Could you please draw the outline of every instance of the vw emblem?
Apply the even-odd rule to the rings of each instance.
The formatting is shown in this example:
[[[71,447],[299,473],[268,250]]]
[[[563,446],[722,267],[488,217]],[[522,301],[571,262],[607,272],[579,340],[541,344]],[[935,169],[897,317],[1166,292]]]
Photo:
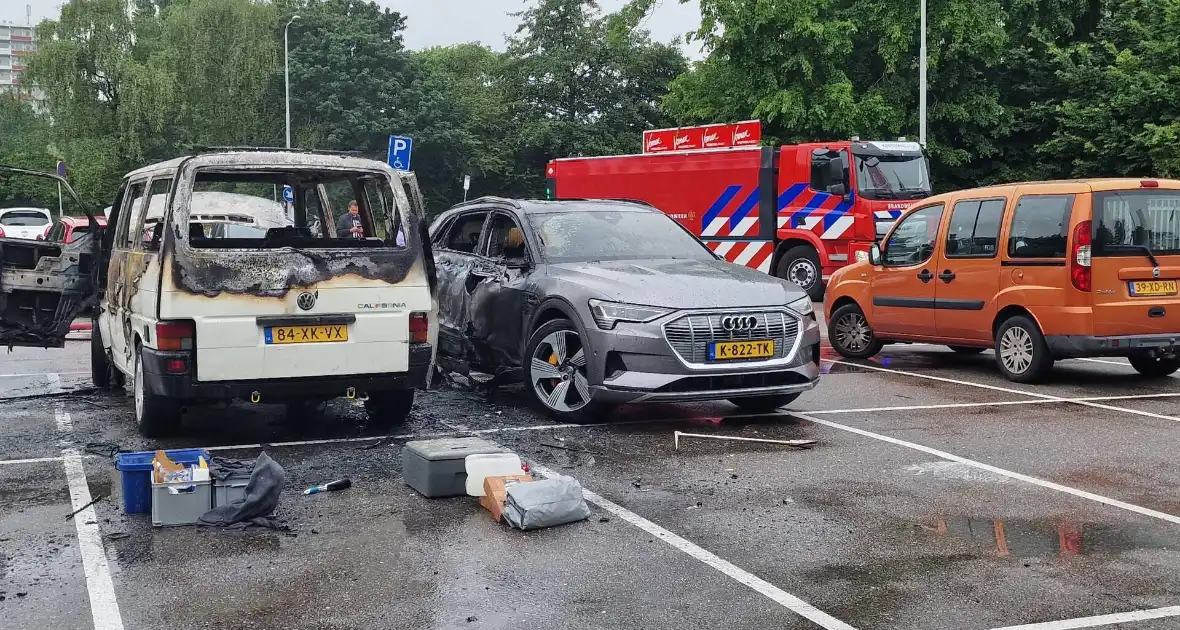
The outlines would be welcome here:
[[[1158,267],[1154,267],[1152,271],[1153,278],[1159,278],[1160,276],[1160,270]]]
[[[302,292],[297,299],[297,304],[300,309],[307,311],[312,309],[315,305],[317,298],[316,294],[309,292]]]
[[[754,316],[723,316],[720,321],[721,327],[727,331],[745,331],[755,329],[758,325],[758,319]]]

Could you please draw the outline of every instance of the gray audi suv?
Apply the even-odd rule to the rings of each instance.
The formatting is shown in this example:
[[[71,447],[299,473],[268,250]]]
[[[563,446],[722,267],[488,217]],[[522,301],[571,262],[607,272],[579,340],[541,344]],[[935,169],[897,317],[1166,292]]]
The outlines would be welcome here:
[[[524,201],[485,197],[456,206],[440,215],[430,228],[439,299],[439,365],[448,372],[492,374],[496,383],[520,380],[547,411],[565,420],[583,420],[617,404],[641,402],[728,400],[744,410],[762,412],[785,406],[819,382],[820,333],[809,296],[795,284],[719,258],[680,224],[650,206],[616,200]]]

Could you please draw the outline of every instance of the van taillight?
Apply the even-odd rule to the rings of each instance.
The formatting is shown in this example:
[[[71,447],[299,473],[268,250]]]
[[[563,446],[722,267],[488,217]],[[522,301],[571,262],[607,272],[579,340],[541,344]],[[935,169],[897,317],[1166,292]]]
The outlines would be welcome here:
[[[1070,274],[1072,285],[1080,291],[1090,292],[1092,285],[1091,250],[1091,221],[1082,221],[1074,229],[1072,253],[1070,260]]]
[[[427,343],[428,339],[428,329],[429,325],[427,312],[411,312],[409,322],[410,343],[419,344]]]
[[[156,324],[156,349],[169,351],[192,350],[195,325],[191,320],[175,320],[173,321],[162,321]]]

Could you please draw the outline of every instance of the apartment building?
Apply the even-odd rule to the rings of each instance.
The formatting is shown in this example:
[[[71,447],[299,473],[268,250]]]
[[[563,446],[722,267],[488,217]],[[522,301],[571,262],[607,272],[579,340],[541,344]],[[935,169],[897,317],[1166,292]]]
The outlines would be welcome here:
[[[38,102],[42,99],[40,91],[22,81],[22,76],[27,67],[27,58],[35,49],[35,27],[14,24],[0,21],[0,91],[15,91],[21,98]]]

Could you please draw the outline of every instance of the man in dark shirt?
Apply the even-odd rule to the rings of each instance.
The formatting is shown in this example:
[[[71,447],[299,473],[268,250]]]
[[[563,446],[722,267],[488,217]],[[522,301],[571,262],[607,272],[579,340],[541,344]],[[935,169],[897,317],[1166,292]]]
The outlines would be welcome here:
[[[348,208],[348,213],[341,216],[337,223],[337,238],[350,238],[361,239],[365,238],[363,223],[359,214],[359,208],[356,201],[350,201]]]

